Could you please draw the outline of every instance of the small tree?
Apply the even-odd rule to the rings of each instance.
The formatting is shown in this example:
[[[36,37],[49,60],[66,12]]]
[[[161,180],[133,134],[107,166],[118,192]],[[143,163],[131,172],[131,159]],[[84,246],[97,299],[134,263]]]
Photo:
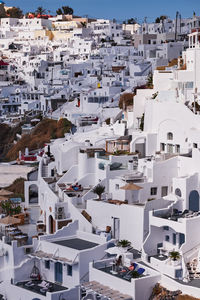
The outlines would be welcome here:
[[[93,189],[93,193],[97,194],[99,197],[99,201],[101,201],[101,196],[104,192],[105,190],[105,186],[98,184],[100,185],[98,185]]]
[[[36,11],[36,14],[41,15],[45,14],[46,10],[41,6],[39,6]]]
[[[179,252],[177,251],[171,251],[170,254],[170,258],[174,261],[176,261],[180,259],[180,257],[181,257]]]
[[[23,17],[23,13],[21,9],[17,7],[13,7],[7,10],[7,15],[11,18],[21,18]]]
[[[62,6],[63,13],[66,15],[73,15],[73,11],[74,12],[72,8],[68,6]]]
[[[131,244],[131,242],[127,240],[123,239],[125,240],[120,240],[117,245],[119,247],[125,248],[130,246]]]
[[[132,278],[139,278],[140,276],[140,274],[135,270],[134,269],[131,273]]]
[[[136,20],[133,18],[131,18],[127,20],[127,24],[136,24]]]
[[[167,19],[167,16],[165,15],[161,15],[161,16],[156,18],[155,21],[155,23],[159,23],[165,21],[163,20]]]
[[[62,15],[62,9],[60,8],[57,10],[56,11],[57,15]]]
[[[12,210],[13,212],[11,201],[7,200],[9,201],[3,201],[2,200],[1,205],[3,212],[4,213],[7,215],[12,215]]]
[[[160,23],[160,18],[158,16],[155,20],[155,23]]]

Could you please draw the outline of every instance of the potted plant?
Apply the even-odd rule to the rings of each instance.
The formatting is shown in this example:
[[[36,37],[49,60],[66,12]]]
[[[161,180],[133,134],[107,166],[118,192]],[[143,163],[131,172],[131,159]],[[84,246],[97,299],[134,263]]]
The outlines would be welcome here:
[[[117,246],[121,248],[122,252],[126,252],[128,248],[129,246],[130,248],[131,242],[129,241],[124,239],[119,241],[118,242]]]
[[[105,190],[105,186],[99,184],[93,189],[93,193],[97,194],[99,197],[99,199],[97,200],[101,201],[101,197]]]
[[[174,251],[174,250],[170,252],[169,255],[169,256],[172,261],[174,266],[179,264],[179,261],[181,257],[180,253],[178,251]]]
[[[131,272],[132,279],[133,278],[139,278],[140,276],[138,272],[134,270]]]

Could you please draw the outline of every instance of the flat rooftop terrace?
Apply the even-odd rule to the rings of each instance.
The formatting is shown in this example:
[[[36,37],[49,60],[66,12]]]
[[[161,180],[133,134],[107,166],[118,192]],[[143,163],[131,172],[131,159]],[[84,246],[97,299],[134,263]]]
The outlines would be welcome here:
[[[29,281],[19,282],[15,285],[17,286],[24,289],[31,291],[31,292],[46,296],[47,291],[48,292],[53,293],[51,292],[56,292],[63,291],[69,289],[66,287],[64,287],[55,283],[49,282],[50,281],[45,281],[45,282],[47,285],[45,288],[42,284],[42,280],[31,280]]]
[[[85,240],[77,238],[73,238],[73,239],[60,240],[56,241],[52,241],[52,243],[56,243],[55,244],[67,247],[78,250],[84,250],[96,247],[99,244]]]

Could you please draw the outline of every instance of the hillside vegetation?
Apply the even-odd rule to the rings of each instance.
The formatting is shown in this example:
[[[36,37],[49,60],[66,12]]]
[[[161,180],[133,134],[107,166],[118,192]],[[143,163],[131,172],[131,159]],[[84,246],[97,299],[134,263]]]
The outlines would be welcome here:
[[[21,178],[17,178],[10,186],[6,187],[6,190],[10,190],[8,191],[13,192],[12,198],[22,198],[22,201],[24,201],[24,183],[26,180],[25,178],[19,177]]]
[[[64,118],[58,121],[49,119],[45,119],[40,122],[34,129],[31,134],[27,134],[23,135],[21,139],[15,144],[10,148],[5,157],[6,160],[10,161],[15,160],[18,156],[20,149],[23,153],[24,152],[26,147],[28,147],[30,151],[31,150],[42,148],[44,144],[50,142],[51,139],[61,138],[64,137],[64,134],[70,131],[72,125],[71,122]]]

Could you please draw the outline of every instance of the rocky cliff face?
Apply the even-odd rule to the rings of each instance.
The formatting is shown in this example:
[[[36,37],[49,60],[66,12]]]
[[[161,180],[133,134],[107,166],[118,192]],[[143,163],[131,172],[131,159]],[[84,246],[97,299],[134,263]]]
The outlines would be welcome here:
[[[0,161],[11,161],[17,159],[19,152],[20,151],[24,152],[26,147],[32,150],[38,149],[44,147],[44,144],[50,142],[51,139],[62,138],[65,133],[69,132],[72,126],[71,122],[64,118],[58,121],[47,119],[42,120],[33,130],[30,134],[24,134],[21,139],[14,143],[17,133],[21,133],[21,124],[13,128],[3,124],[0,124]]]
[[[150,300],[199,300],[200,298],[199,299],[191,297],[191,296],[186,295],[182,295],[182,292],[180,290],[174,291],[170,291],[163,287],[158,283],[157,283],[153,289],[152,293],[149,299]]]

